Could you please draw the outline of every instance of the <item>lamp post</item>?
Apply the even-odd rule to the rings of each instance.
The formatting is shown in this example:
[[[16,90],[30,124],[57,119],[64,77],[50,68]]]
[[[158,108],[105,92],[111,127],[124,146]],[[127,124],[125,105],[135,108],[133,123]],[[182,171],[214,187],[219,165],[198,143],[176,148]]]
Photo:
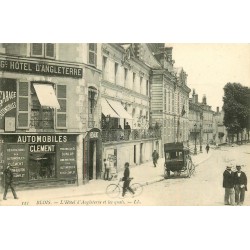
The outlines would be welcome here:
[[[200,124],[200,153],[202,153],[202,124]]]
[[[197,138],[196,139],[196,134],[197,124],[194,124],[195,140],[195,143],[194,154],[197,155],[196,140]]]

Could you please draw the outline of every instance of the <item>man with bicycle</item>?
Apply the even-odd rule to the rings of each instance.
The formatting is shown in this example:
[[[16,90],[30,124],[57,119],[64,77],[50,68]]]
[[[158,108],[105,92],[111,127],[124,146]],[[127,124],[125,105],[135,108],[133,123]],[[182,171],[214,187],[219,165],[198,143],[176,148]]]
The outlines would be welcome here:
[[[129,163],[127,162],[126,161],[125,166],[124,175],[122,179],[124,182],[123,186],[123,190],[122,197],[124,197],[127,190],[128,190],[132,193],[134,194],[134,191],[130,188],[129,184],[130,185],[131,180],[130,176]]]

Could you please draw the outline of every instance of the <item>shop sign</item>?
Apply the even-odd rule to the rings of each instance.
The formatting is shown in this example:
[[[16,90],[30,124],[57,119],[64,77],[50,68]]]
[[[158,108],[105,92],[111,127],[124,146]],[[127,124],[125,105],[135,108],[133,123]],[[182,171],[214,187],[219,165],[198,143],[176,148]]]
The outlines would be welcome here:
[[[0,70],[3,71],[22,73],[38,74],[41,75],[60,76],[78,78],[82,78],[83,74],[83,70],[82,68],[66,66],[59,65],[55,64],[51,64],[34,62],[25,61],[11,60],[5,60],[1,59],[0,62]]]
[[[67,138],[68,139],[66,135],[19,135],[17,138],[17,143],[63,143],[67,142]]]
[[[16,87],[16,81],[13,79],[0,79],[0,129],[4,129],[5,127],[5,119],[3,118],[9,117],[13,117],[13,119],[16,115],[16,111],[17,103],[16,105],[17,100]],[[7,130],[8,132],[8,127]]]
[[[91,132],[89,133],[90,139],[97,139],[99,136],[99,132]]]
[[[48,152],[55,152],[55,145],[44,145],[37,144],[33,145],[29,145],[29,152],[33,153]]]

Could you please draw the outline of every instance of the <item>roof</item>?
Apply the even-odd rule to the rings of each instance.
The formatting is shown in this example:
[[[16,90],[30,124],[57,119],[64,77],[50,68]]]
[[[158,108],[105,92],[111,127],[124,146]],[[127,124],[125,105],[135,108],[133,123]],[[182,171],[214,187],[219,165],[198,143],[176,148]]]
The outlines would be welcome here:
[[[164,151],[173,150],[188,150],[188,148],[184,146],[185,145],[181,142],[178,142],[174,143],[168,143],[164,144]]]

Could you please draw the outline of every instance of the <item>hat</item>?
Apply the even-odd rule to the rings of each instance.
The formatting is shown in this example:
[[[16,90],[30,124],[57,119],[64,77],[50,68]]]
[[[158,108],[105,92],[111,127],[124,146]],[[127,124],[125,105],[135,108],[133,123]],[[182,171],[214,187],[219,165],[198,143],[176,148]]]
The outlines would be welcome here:
[[[241,168],[241,166],[240,165],[236,165],[236,168]]]
[[[226,166],[227,171],[228,170],[231,170],[232,166]]]

